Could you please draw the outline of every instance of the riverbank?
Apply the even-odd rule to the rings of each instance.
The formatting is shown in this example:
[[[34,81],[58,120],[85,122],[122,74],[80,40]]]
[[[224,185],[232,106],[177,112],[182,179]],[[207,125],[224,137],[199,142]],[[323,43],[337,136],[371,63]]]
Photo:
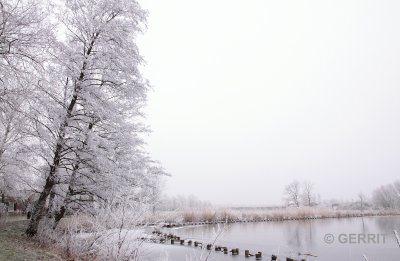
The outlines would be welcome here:
[[[400,215],[400,210],[396,209],[390,210],[373,210],[373,209],[361,211],[357,210],[337,210],[325,208],[318,208],[305,207],[301,208],[271,209],[206,209],[200,210],[160,212],[148,218],[147,223],[157,224],[158,223],[163,223],[167,226],[198,225],[199,224],[228,223],[243,222],[260,222],[275,221],[298,220],[333,218],[347,218],[356,217],[379,216],[389,216]]]
[[[7,218],[7,220],[3,221],[0,225],[0,261],[28,261],[32,260],[53,261],[64,261],[54,250],[45,247],[39,244],[35,241],[25,236],[24,232],[27,226],[28,221],[25,217],[19,216],[12,216]]]

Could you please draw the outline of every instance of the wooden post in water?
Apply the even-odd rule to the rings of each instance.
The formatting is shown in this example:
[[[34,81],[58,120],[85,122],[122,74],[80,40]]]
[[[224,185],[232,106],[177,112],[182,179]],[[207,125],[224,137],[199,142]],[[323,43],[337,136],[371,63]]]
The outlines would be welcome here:
[[[262,258],[262,252],[259,252],[255,254],[256,261],[257,260],[261,260]]]
[[[235,248],[231,250],[233,256],[234,255],[239,255],[239,248]]]
[[[188,243],[189,246],[193,245],[192,244],[192,240],[189,240]]]
[[[183,245],[184,245],[185,240],[180,240],[180,244]]]
[[[277,260],[277,256],[276,255],[272,255],[271,257],[271,261],[276,261]]]

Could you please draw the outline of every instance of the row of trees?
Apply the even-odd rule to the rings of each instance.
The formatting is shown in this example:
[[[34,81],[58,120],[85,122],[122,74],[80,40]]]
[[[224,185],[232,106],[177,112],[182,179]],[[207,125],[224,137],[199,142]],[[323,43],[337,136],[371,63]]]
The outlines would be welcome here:
[[[60,220],[68,214],[79,213],[95,214],[96,210],[107,205],[117,206],[123,202],[129,202],[130,206],[141,206],[153,203],[158,194],[158,180],[163,171],[145,152],[141,135],[148,130],[142,123],[143,114],[141,110],[144,106],[149,85],[138,69],[143,60],[135,43],[135,36],[144,29],[146,14],[134,0],[64,0],[52,5],[39,0],[0,0],[0,189],[2,194],[11,195],[33,190],[38,195],[27,232],[31,236],[36,235],[40,224],[47,224],[55,228]]]
[[[180,195],[176,196],[170,196],[172,197],[164,196],[163,198],[160,202],[158,209],[166,211],[186,210],[199,209],[204,209],[209,208],[213,205],[210,202],[201,200],[196,197],[193,195],[186,196]]]
[[[382,208],[389,209],[400,209],[400,181],[396,181],[391,184],[384,185],[380,187],[373,191],[372,196],[372,200],[375,205]]]
[[[284,194],[284,200],[287,206],[292,206],[299,207],[303,205],[304,206],[314,206],[318,204],[318,198],[316,194],[314,192],[314,188],[313,184],[307,181],[305,181],[301,183],[296,180],[295,180],[285,187]]]
[[[371,208],[371,207],[385,209],[400,209],[400,181],[396,181],[391,184],[381,186],[372,192],[372,196],[368,197],[362,193],[357,194],[357,200],[353,201],[338,203],[331,202],[330,205],[341,205],[341,208],[360,209],[362,212],[366,207]],[[284,200],[287,206],[293,206],[297,207],[304,206],[314,206],[319,204],[318,198],[314,191],[314,186],[309,182],[305,182],[301,183],[295,180],[285,187],[284,194]]]

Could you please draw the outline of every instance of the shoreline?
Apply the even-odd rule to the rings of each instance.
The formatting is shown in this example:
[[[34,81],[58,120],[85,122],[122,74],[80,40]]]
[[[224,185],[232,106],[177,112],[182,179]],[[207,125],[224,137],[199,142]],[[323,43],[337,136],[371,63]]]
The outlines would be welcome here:
[[[316,252],[298,252],[302,259],[292,259],[292,255],[288,252],[283,252],[275,251],[275,248],[271,248],[255,247],[260,245],[243,244],[243,241],[233,241],[230,239],[226,239],[227,241],[218,242],[209,237],[203,238],[195,235],[183,233],[181,229],[190,225],[196,226],[221,223],[221,222],[198,222],[181,224],[181,226],[172,226],[168,229],[160,228],[155,228],[153,233],[156,237],[156,244],[161,244],[179,247],[189,247],[200,250],[218,253],[223,253],[222,257],[242,256],[247,257],[253,256],[257,253],[267,257],[274,257],[276,261],[279,255],[279,260],[303,260],[306,256],[316,258],[315,260],[324,260],[321,253],[324,252],[324,256],[328,254],[323,251],[314,249]],[[301,221],[338,218],[338,219],[353,219],[353,222],[361,222],[361,218],[365,217],[368,218],[369,222],[374,222],[374,218],[389,218],[391,217],[395,219],[400,215],[399,213],[367,213],[364,215],[330,216],[307,218],[308,217],[298,218],[292,218],[284,220],[275,220],[245,221],[244,223],[274,222],[278,221],[281,228],[287,226],[282,222],[287,221]],[[232,221],[230,222],[222,222],[224,223],[241,223],[244,221]],[[323,227],[325,223],[316,223]],[[199,236],[202,230],[199,231],[195,230]],[[236,228],[242,228],[241,224]],[[253,255],[248,255],[249,251]],[[214,238],[218,238],[217,234]],[[342,222],[347,223],[345,220]],[[273,223],[271,226],[275,226]]]
[[[147,223],[147,225],[152,226],[160,226],[164,228],[169,228],[189,226],[207,225],[229,223],[247,223],[270,222],[300,221],[311,220],[328,219],[355,218],[365,217],[386,216],[400,216],[400,210],[376,211],[370,211],[366,213],[362,213],[343,211],[342,210],[329,213],[324,213],[323,215],[319,215],[318,210],[315,210],[314,213],[307,213],[310,215],[294,215],[289,211],[284,215],[277,217],[272,217],[270,212],[265,210],[265,213],[253,215],[245,212],[240,214],[250,215],[245,218],[234,217],[226,218],[222,219],[217,217],[213,220],[209,218],[205,219],[200,217],[202,213],[201,211],[195,214],[197,219],[193,221],[185,221],[183,218],[181,221],[165,220],[164,221]],[[179,219],[179,216],[174,218]]]

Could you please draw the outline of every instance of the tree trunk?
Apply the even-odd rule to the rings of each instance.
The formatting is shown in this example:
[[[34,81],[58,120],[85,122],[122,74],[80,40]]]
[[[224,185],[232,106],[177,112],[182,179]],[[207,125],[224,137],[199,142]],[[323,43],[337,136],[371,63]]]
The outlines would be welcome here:
[[[81,161],[78,159],[77,163],[74,165],[73,170],[69,183],[67,193],[64,199],[63,204],[60,208],[60,210],[55,212],[54,219],[53,229],[55,229],[57,226],[59,222],[64,216],[69,205],[71,201],[71,197],[74,195],[74,191],[77,172],[79,169]],[[84,149],[87,143],[90,130],[94,127],[94,123],[90,123],[87,131],[85,140],[83,144],[83,148],[81,149]]]
[[[35,204],[29,225],[26,231],[27,236],[32,236],[36,235],[38,228],[39,223],[45,214],[45,206],[47,198],[49,195],[54,185],[54,181],[55,171],[56,170],[55,166],[51,166],[50,174],[46,181],[43,191],[42,191],[38,200]]]
[[[79,163],[75,164],[71,177],[68,188],[67,193],[64,199],[63,204],[60,208],[60,210],[55,212],[54,219],[53,229],[55,229],[57,226],[59,222],[64,216],[68,206],[74,193],[75,181],[76,177],[76,173],[79,168]]]
[[[64,136],[65,130],[68,125],[68,121],[71,116],[72,111],[76,103],[77,99],[77,94],[75,94],[68,108],[67,114],[63,124],[60,129],[60,133],[56,147],[53,159],[53,163],[50,169],[50,171],[45,183],[44,189],[42,191],[38,200],[35,204],[32,214],[30,222],[26,231],[27,236],[32,236],[36,235],[38,228],[39,223],[46,213],[45,214],[46,207],[46,203],[47,199],[51,192],[55,184],[55,180],[56,174],[57,169],[60,164],[60,156],[63,148]]]

